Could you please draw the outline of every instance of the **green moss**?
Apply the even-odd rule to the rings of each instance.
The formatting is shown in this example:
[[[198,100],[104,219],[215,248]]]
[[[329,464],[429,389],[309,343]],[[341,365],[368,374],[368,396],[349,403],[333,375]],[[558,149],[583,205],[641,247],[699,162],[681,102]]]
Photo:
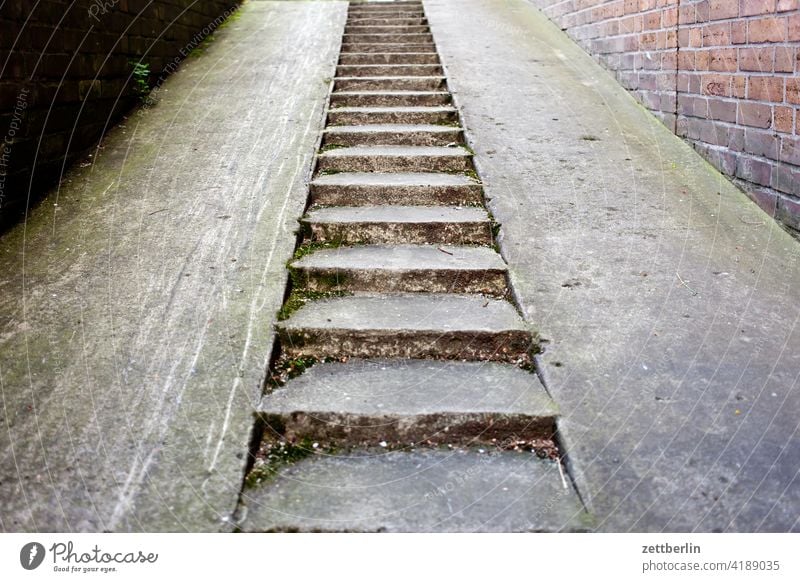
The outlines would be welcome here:
[[[347,147],[349,147],[343,144],[334,143],[330,143],[325,145],[320,148],[320,153],[324,153],[330,151]]]
[[[254,488],[275,477],[281,468],[303,460],[316,452],[310,439],[306,438],[296,443],[291,443],[284,441],[269,443],[262,450],[260,457],[245,479],[245,488]]]
[[[279,321],[284,321],[297,311],[310,302],[319,300],[348,295],[348,293],[343,291],[311,291],[307,289],[294,287],[288,298],[279,311],[277,316]]]

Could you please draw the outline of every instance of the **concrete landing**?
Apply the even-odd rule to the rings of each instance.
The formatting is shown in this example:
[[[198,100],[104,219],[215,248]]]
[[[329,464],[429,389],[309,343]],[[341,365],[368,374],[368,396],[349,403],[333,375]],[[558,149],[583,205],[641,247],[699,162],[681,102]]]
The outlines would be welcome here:
[[[246,518],[243,524],[244,531],[479,532],[579,531],[590,529],[591,525],[574,491],[563,483],[556,463],[538,458],[529,452],[479,452],[475,450],[427,450],[387,452],[379,449],[358,451],[340,455],[313,454],[310,458],[280,470],[270,486],[244,492]]]
[[[272,326],[286,283],[285,263],[293,251],[296,220],[303,210],[314,147],[323,123],[323,109],[346,15],[346,2],[256,2],[243,5],[236,20],[220,31],[200,57],[190,59],[162,86],[157,104],[108,133],[92,164],[77,169],[21,225],[0,238],[0,379],[4,422],[0,435],[0,531],[215,531],[227,528],[241,485],[254,409],[272,345]]]
[[[701,158],[638,105],[617,83],[531,5],[521,0],[425,0],[426,11],[457,105],[461,108],[494,216],[501,224],[501,247],[526,315],[550,341],[541,359],[548,387],[563,413],[560,425],[579,478],[579,486],[597,516],[599,529],[619,531],[798,531],[800,439],[797,420],[800,416],[800,245]]]

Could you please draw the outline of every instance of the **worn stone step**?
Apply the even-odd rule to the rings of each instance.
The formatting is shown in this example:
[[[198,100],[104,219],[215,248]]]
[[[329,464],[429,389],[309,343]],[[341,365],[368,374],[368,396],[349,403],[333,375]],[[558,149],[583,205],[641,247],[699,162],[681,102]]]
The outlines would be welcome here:
[[[443,70],[441,66],[437,64],[415,65],[338,65],[336,72],[336,76],[341,77],[401,77],[418,76],[422,77],[443,76]]]
[[[319,250],[291,263],[291,268],[297,280],[307,289],[315,292],[342,291],[361,293],[477,293],[501,297],[507,292],[507,265],[493,248],[477,246],[388,244],[384,245],[363,245]]]
[[[346,26],[416,26],[429,25],[426,17],[413,17],[409,18],[397,17],[363,17],[358,16],[349,18]]]
[[[317,156],[317,171],[322,173],[345,172],[464,172],[473,168],[472,153],[461,147],[395,146],[356,146],[336,149],[324,152]]]
[[[344,65],[373,64],[382,64],[380,65],[393,64],[405,65],[414,64],[440,64],[439,53],[425,51],[427,52],[414,52],[392,53],[387,52],[375,53],[359,53],[353,52],[340,54],[339,64]]]
[[[478,295],[438,294],[379,294],[348,296],[321,300],[310,303],[277,325],[282,349],[289,357],[417,358],[495,361],[530,363],[530,350],[535,344],[534,336],[511,304],[503,300],[486,298]]]
[[[407,25],[400,25],[396,24],[392,25],[375,25],[353,24],[346,24],[344,31],[345,37],[349,34],[430,34],[430,29],[428,25],[415,24]]]
[[[458,124],[458,114],[456,108],[449,106],[441,106],[439,107],[391,107],[381,108],[377,107],[347,108],[329,108],[327,121],[329,125],[402,124]]]
[[[358,91],[447,91],[446,78],[441,76],[423,77],[416,76],[414,77],[338,77],[334,79],[333,92],[345,91],[349,92]]]
[[[370,124],[371,125],[333,126],[324,131],[322,142],[323,147],[333,145],[347,146],[368,145],[397,145],[420,146],[447,146],[453,144],[464,144],[463,130],[459,127],[440,125],[413,125],[391,124],[382,125]]]
[[[370,34],[371,33],[356,33],[344,34],[342,40],[343,44],[396,44],[400,43],[407,44],[418,44],[433,43],[433,37],[431,33],[402,33],[398,32],[396,33]]]
[[[483,204],[482,185],[467,175],[459,174],[427,173],[341,173],[337,174],[317,176],[310,184],[311,203],[315,205],[336,206],[423,205],[435,206],[450,205]]]
[[[341,45],[341,53],[432,53],[436,54],[436,46],[432,43],[349,43]]]
[[[368,244],[492,244],[492,224],[486,211],[480,208],[457,206],[434,207],[430,206],[385,206],[313,208],[301,221],[309,233],[312,240],[327,242],[338,241],[345,244],[361,243]]]
[[[354,360],[343,363],[320,363],[278,389],[263,397],[257,411],[265,425],[265,439],[272,441],[282,438],[292,442],[311,440],[330,446],[375,444],[383,442],[396,447],[416,443],[462,446],[482,444],[492,446],[512,436],[535,447],[537,439],[552,440],[555,434],[558,409],[535,375],[510,364],[413,360]]]
[[[348,19],[358,18],[367,16],[370,17],[417,17],[424,16],[424,10],[422,5],[394,6],[375,7],[371,6],[359,6],[351,5],[348,10]]]
[[[342,531],[365,532],[541,532],[592,531],[593,523],[571,485],[564,480],[558,462],[538,458],[529,452],[491,451],[480,452],[476,447],[456,450],[419,448],[412,451],[386,451],[378,447],[332,454],[309,450],[308,457],[297,463],[281,466],[273,472],[264,471],[265,481],[244,490],[242,498],[246,511],[241,529],[250,532],[277,531],[291,532]]]
[[[332,107],[392,107],[425,106],[438,106],[447,105],[452,102],[452,97],[449,92],[443,91],[367,91],[355,92],[343,91],[331,94],[330,103]]]

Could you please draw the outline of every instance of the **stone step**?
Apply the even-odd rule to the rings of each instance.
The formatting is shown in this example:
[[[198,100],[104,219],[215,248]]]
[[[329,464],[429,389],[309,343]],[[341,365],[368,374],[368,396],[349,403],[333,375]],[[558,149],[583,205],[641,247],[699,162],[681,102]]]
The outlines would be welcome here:
[[[351,5],[348,9],[348,19],[353,18],[357,18],[366,16],[373,17],[407,17],[411,16],[416,17],[424,16],[424,10],[422,5],[394,6],[363,6]]]
[[[344,29],[345,37],[349,34],[430,34],[430,29],[428,25],[415,24],[407,25],[375,25],[353,24],[347,24]]]
[[[310,185],[311,205],[338,206],[416,205],[449,206],[483,204],[482,184],[468,176],[461,174],[423,173],[388,173],[382,174],[360,173],[341,173],[337,174],[317,176]]]
[[[265,438],[269,441],[285,439],[291,442],[314,440],[324,447],[348,445],[377,445],[380,441],[392,446],[407,446],[413,443],[460,446],[479,445],[495,446],[511,436],[535,448],[537,440],[553,440],[555,433],[558,410],[536,375],[509,364],[412,360],[351,360],[346,363],[319,363],[273,392],[264,396],[257,411],[265,426]]]
[[[324,132],[322,142],[323,147],[330,145],[350,146],[365,145],[396,145],[419,146],[447,146],[453,144],[464,144],[463,130],[458,127],[439,125],[412,125],[390,124],[385,125],[371,124],[369,125],[339,126],[332,126]]]
[[[446,78],[441,76],[423,77],[338,77],[334,79],[333,92],[374,91],[447,91]]]
[[[571,485],[563,479],[559,464],[527,452],[480,450],[476,447],[456,450],[419,448],[412,451],[386,450],[378,447],[330,454],[308,447],[305,460],[263,472],[265,481],[245,489],[241,497],[246,510],[241,529],[248,532],[280,531],[285,532],[349,531],[358,532],[546,532],[591,531],[594,525]]]
[[[428,26],[427,18],[423,17],[419,17],[405,18],[401,17],[397,18],[387,17],[362,17],[356,16],[348,19],[346,26]]]
[[[350,43],[341,45],[341,54],[352,53],[431,53],[436,54],[436,46],[432,43]]]
[[[471,153],[462,147],[393,146],[356,146],[336,149],[324,152],[317,156],[317,171],[323,173],[348,172],[464,172],[473,168]]]
[[[358,53],[354,52],[341,54],[339,60],[339,64],[344,65],[375,64],[379,64],[383,65],[390,64],[406,65],[411,64],[439,64],[440,60],[437,52],[424,52],[383,53]]]
[[[452,207],[414,206],[364,206],[358,207],[331,207],[312,210],[301,220],[312,240],[326,242],[338,241],[345,244],[452,244],[461,245],[478,244],[487,245],[493,243],[492,224],[486,211],[480,208],[459,206]]]
[[[507,292],[507,267],[498,253],[492,248],[477,246],[457,246],[390,244],[349,246],[319,250],[291,263],[291,268],[295,278],[305,288],[313,292],[345,291],[355,293],[476,293],[501,297]]]
[[[381,34],[357,33],[344,34],[342,40],[342,44],[396,44],[400,43],[407,44],[416,44],[433,43],[432,33],[385,33]]]
[[[332,107],[393,107],[436,106],[449,105],[452,101],[452,97],[449,92],[425,91],[374,91],[352,92],[343,91],[331,94],[330,103]]]
[[[441,66],[437,64],[417,65],[382,65],[338,65],[336,72],[336,76],[341,77],[401,77],[418,76],[422,77],[439,76],[443,76],[443,70]]]
[[[366,108],[329,108],[327,121],[329,126],[359,125],[372,124],[402,124],[406,125],[429,124],[457,124],[458,120],[457,110],[449,105],[439,107],[394,107],[380,108],[376,107]]]
[[[477,295],[437,294],[359,295],[319,300],[310,303],[277,325],[282,350],[290,357],[314,357],[321,359],[329,357],[445,359],[499,361],[530,364],[530,350],[537,344],[534,336],[512,305],[507,301],[487,298]]]

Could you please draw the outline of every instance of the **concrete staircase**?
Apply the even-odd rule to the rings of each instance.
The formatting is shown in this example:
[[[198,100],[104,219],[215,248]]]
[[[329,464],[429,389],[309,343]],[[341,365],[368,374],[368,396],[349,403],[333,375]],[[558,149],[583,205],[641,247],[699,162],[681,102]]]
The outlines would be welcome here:
[[[241,528],[247,531],[550,531],[587,529],[587,516],[560,459],[557,435],[557,408],[531,369],[531,352],[537,349],[537,338],[511,301],[506,265],[494,246],[494,223],[484,205],[481,186],[420,1],[351,3],[329,105],[327,121],[310,188],[308,212],[301,221],[304,238],[292,263],[292,290],[277,327],[280,351],[270,372],[280,385],[271,385],[258,410],[260,440],[242,495]]]

